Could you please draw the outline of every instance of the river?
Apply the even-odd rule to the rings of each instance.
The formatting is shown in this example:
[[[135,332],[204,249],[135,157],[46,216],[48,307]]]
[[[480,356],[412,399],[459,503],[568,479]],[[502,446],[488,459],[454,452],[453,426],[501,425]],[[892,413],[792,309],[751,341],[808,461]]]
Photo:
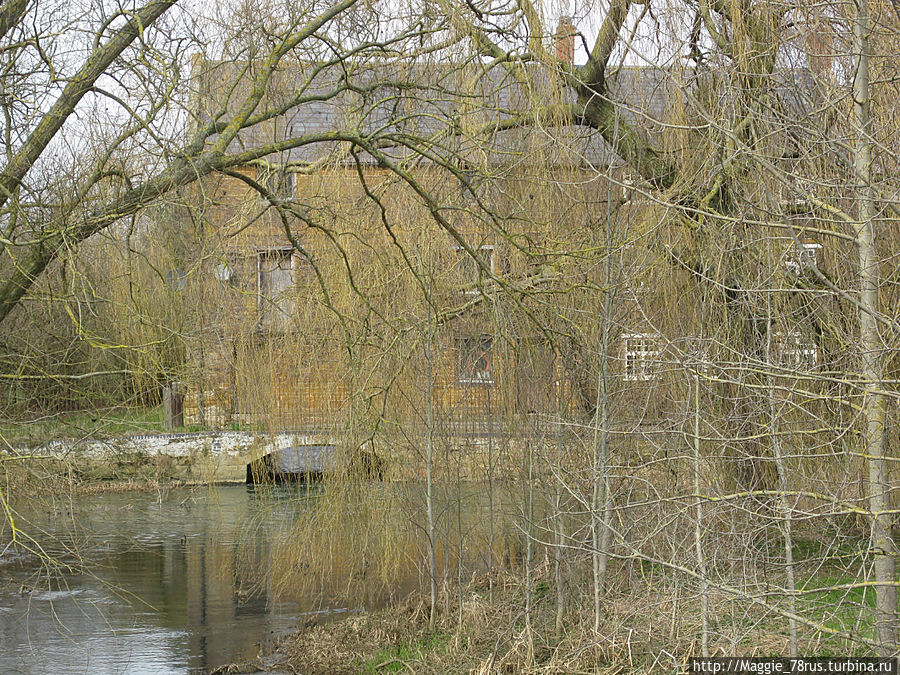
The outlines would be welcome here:
[[[309,612],[345,609],[319,596],[314,606],[293,601],[277,601],[267,590],[267,553],[273,543],[286,536],[299,509],[308,508],[310,496],[299,485],[258,491],[246,486],[220,486],[216,488],[177,489],[162,493],[128,492],[58,499],[22,510],[18,523],[64,571],[51,568],[38,556],[10,546],[0,556],[0,673],[168,673],[205,672],[226,664],[256,662],[258,653],[265,652],[274,638],[311,616]]]

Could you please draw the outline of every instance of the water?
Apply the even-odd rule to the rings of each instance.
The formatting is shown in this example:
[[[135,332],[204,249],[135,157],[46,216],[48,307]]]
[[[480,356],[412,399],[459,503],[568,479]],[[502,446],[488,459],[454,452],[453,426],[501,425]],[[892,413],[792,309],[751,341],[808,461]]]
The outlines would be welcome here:
[[[0,673],[168,673],[205,672],[230,663],[254,663],[275,637],[290,631],[310,609],[328,608],[327,598],[315,607],[274,600],[266,579],[267,560],[271,545],[286,534],[299,509],[307,508],[309,496],[293,485],[263,494],[243,485],[225,487],[172,490],[160,497],[155,493],[107,494],[60,500],[20,516],[21,527],[36,537],[50,555],[71,568],[62,574],[49,573],[36,556],[11,549],[0,555]]]

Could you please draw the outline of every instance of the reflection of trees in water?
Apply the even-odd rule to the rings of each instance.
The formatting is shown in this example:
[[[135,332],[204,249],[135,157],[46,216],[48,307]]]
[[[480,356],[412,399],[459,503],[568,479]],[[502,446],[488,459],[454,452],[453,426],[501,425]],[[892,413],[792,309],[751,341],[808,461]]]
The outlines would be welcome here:
[[[168,532],[162,540],[136,544],[121,542],[129,548],[111,553],[107,564],[125,598],[142,619],[172,630],[188,631],[188,646],[192,665],[200,667],[217,666],[243,656],[255,657],[256,644],[264,630],[248,630],[248,620],[264,628],[267,621],[268,610],[264,584],[258,584],[259,592],[249,594],[244,590],[248,585],[236,564],[235,550],[243,539],[234,512],[252,510],[254,506],[252,500],[245,503],[220,503],[217,509],[201,509],[189,517],[190,535],[177,536],[177,532]],[[265,529],[258,529],[251,536],[260,561],[264,559],[267,546]],[[267,566],[257,566],[258,573],[264,573]]]
[[[288,502],[256,519],[266,505],[248,496],[243,486],[212,491],[172,491],[157,505],[155,495],[134,494],[74,498],[69,521],[44,526],[49,548],[61,548],[64,541],[71,543],[74,521],[81,544],[85,575],[54,570],[52,578],[38,561],[22,562],[9,587],[0,591],[10,593],[10,612],[0,613],[0,634],[4,634],[4,653],[0,653],[0,672],[8,672],[15,649],[42,652],[42,660],[53,659],[80,669],[89,658],[92,664],[132,662],[151,667],[158,664],[153,659],[164,658],[166,665],[187,660],[191,667],[204,668],[255,658],[259,641],[267,636],[280,619],[269,605],[265,580],[257,583],[258,591],[251,594],[245,590],[267,573],[270,529],[265,519],[288,521],[293,508]],[[252,551],[252,565],[240,566],[238,551]],[[35,591],[27,596],[16,591],[29,574],[33,579],[24,587]],[[245,533],[242,526],[255,520],[259,526]],[[55,651],[61,635],[65,641],[59,655]],[[40,583],[33,582],[34,573],[42,574]],[[41,516],[50,520],[55,515],[48,511]]]
[[[253,607],[265,607],[272,595],[271,584],[272,560],[275,548],[289,537],[295,518],[313,502],[322,487],[297,484],[279,485],[260,484],[247,486],[246,491],[249,506],[244,515],[235,526],[240,535],[235,537],[232,547],[232,577],[235,597],[239,611],[251,612]]]

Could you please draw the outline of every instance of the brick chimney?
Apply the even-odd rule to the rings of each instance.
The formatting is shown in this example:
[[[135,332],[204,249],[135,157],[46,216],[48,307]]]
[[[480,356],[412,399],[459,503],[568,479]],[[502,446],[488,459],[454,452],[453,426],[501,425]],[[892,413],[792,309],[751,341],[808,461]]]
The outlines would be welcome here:
[[[575,40],[576,30],[571,17],[567,15],[560,16],[558,25],[554,35],[555,54],[557,58],[569,64],[574,64]]]
[[[828,77],[832,69],[835,47],[833,34],[829,25],[818,16],[808,21],[804,31],[805,43],[809,69],[816,78]]]

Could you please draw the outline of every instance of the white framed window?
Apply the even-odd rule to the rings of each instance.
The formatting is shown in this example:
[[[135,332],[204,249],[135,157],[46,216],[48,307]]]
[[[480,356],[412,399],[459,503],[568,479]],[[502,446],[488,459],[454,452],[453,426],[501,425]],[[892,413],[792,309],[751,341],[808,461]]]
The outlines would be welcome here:
[[[621,179],[619,184],[622,192],[621,197],[623,201],[629,201],[635,196],[635,192],[639,189],[641,181],[638,175],[629,171],[624,171],[621,175]]]
[[[787,368],[802,370],[814,370],[818,364],[818,348],[814,341],[803,335],[798,331],[793,331],[787,334],[777,334],[779,350],[778,354],[780,365]]]
[[[492,338],[485,336],[460,338],[458,342],[458,357],[457,380],[459,384],[469,385],[473,384],[490,385],[494,384],[494,379],[492,345]]]
[[[817,185],[815,181],[809,178],[792,173],[790,181],[784,189],[790,194],[796,198],[787,202],[791,204],[804,206],[808,205],[808,196],[814,195],[820,190],[821,186]],[[796,170],[796,165],[792,161],[792,165]]]
[[[822,249],[822,245],[812,240],[807,239],[800,242],[795,242],[788,254],[785,264],[788,270],[795,274],[800,274],[802,270],[815,268],[818,264],[819,251]]]
[[[463,293],[468,294],[475,294],[479,293],[477,286],[485,277],[485,268],[492,275],[496,274],[496,252],[493,245],[483,245],[473,249],[477,259],[472,257],[464,248],[457,246],[453,248],[456,258],[454,268],[464,288]]]
[[[622,344],[624,364],[624,379],[631,381],[647,381],[653,379],[659,360],[659,342],[660,338],[659,334],[631,333],[622,336]]]

